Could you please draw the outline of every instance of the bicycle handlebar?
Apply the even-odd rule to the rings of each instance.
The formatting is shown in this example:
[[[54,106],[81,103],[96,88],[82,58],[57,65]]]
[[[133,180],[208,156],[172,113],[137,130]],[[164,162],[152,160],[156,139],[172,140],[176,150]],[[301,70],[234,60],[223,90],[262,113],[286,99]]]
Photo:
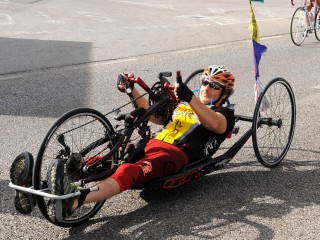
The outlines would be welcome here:
[[[170,96],[170,102],[174,103],[178,102],[177,101],[176,97],[172,90],[174,90],[175,87],[174,84],[170,84],[168,80],[163,76],[166,76],[170,74],[166,74],[162,73],[164,74],[159,74],[160,82],[162,81],[162,88],[164,88],[160,90],[164,91],[161,93],[168,93]],[[149,92],[153,90],[139,77],[129,77],[128,80],[129,82],[138,84],[144,91]],[[133,100],[132,98],[131,100]],[[181,78],[181,75],[180,76]]]
[[[135,78],[133,77],[128,78],[128,81],[131,82],[136,83],[141,87],[147,92],[151,90],[147,84],[139,77]],[[174,88],[175,88],[173,84],[171,84],[165,83],[164,85],[165,89],[170,90],[174,90]]]

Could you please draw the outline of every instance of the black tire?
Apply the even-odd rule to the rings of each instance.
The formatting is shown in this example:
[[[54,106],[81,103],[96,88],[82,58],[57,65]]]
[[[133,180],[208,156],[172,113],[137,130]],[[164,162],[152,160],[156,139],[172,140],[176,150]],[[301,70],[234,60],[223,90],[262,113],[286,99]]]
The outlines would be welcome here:
[[[320,6],[319,6],[315,17],[315,21],[314,26],[315,36],[318,41],[320,41],[320,32],[319,34],[320,28],[320,16],[319,14]]]
[[[305,19],[306,15],[306,11],[304,7],[300,7],[296,9],[293,15],[291,20],[290,31],[292,41],[295,45],[300,46],[303,42],[305,39],[307,35],[307,23]]]
[[[73,153],[78,153],[91,143],[92,143],[102,138],[108,134],[112,134],[114,131],[113,127],[103,114],[93,109],[87,108],[80,108],[71,111],[65,114],[56,121],[45,137],[40,147],[33,171],[33,185],[35,190],[46,188],[47,173],[47,169],[53,159],[62,158],[66,166],[69,156]],[[103,206],[104,201],[84,205],[80,208],[76,210],[74,214],[67,218],[62,222],[55,222],[51,221],[48,215],[47,206],[49,199],[41,196],[36,196],[37,203],[41,212],[45,218],[59,226],[68,227],[76,226],[88,220],[96,214],[99,209]],[[114,144],[109,141],[98,147],[88,149],[88,153],[77,161],[72,162],[77,174],[83,174],[79,167],[78,163],[89,157],[106,154]],[[61,156],[61,151],[66,149],[62,144],[57,141],[57,137],[62,135],[63,134],[65,140],[65,144],[70,147],[70,153]],[[75,174],[69,172],[65,166],[65,177],[73,178]],[[90,183],[85,186],[87,188],[93,185],[95,183]]]
[[[293,138],[296,120],[296,108],[294,95],[291,87],[285,79],[279,78],[275,78],[266,85],[259,97],[254,111],[252,128],[253,130],[252,136],[254,152],[258,160],[263,166],[271,168],[275,167],[283,160],[289,149]],[[272,119],[272,125],[270,121],[267,121]],[[262,120],[264,123],[260,124]]]
[[[203,74],[204,69],[199,69],[195,71],[188,76],[184,83],[193,91],[196,96],[200,95],[199,94],[199,91],[202,83],[201,78],[202,72]]]

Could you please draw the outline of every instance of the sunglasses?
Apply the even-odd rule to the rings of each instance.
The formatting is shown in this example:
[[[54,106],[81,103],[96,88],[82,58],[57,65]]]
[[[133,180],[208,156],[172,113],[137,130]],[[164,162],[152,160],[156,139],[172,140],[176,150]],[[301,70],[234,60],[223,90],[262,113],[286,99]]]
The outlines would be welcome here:
[[[219,90],[223,88],[218,84],[214,82],[210,82],[206,80],[203,80],[202,82],[202,86],[207,86],[208,84],[210,88],[212,89]]]

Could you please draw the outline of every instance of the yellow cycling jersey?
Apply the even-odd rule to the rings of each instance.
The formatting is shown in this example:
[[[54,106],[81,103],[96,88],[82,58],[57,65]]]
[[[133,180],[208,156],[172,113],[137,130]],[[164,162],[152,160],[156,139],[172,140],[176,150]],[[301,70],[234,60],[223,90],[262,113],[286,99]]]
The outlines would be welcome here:
[[[155,139],[163,141],[168,143],[173,144],[175,140],[177,140],[185,133],[192,129],[192,125],[193,126],[200,123],[198,118],[190,106],[184,103],[182,103],[177,106],[177,107],[174,111],[172,117],[172,121],[167,124],[163,130],[156,135]]]
[[[164,127],[165,128],[156,134],[155,139],[159,140],[178,146],[192,159],[199,159],[208,156],[212,156],[216,152],[220,145],[231,131],[234,125],[234,115],[233,111],[225,107],[219,107],[209,106],[214,111],[219,112],[224,115],[227,121],[227,128],[224,134],[218,134],[208,130],[202,125],[197,116],[190,106],[186,103],[180,103],[173,112],[172,118],[170,122]]]

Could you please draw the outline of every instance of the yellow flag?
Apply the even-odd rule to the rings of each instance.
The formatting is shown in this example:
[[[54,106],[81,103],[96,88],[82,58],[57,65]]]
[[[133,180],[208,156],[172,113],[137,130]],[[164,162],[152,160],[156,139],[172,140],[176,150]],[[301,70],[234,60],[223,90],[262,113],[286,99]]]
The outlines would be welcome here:
[[[254,40],[258,43],[260,43],[260,38],[259,34],[258,27],[255,17],[252,7],[252,5],[250,2],[250,11],[251,19],[249,27],[249,31],[251,32],[252,38]]]

